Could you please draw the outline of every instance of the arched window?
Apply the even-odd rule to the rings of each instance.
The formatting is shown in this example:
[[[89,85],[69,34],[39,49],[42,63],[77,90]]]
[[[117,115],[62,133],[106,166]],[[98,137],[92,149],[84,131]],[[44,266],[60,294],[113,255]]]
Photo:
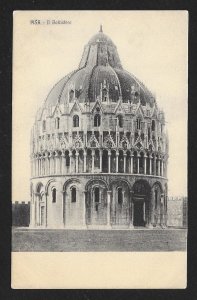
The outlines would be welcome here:
[[[121,129],[123,126],[123,119],[122,115],[118,115],[117,118],[117,124]]]
[[[152,131],[155,131],[155,120],[152,120]]]
[[[102,92],[102,101],[105,102],[107,101],[107,90],[105,87]]]
[[[46,120],[43,120],[42,127],[44,132],[45,130],[46,132]]]
[[[96,114],[94,117],[94,127],[99,127],[101,122],[101,118],[100,114]]]
[[[79,116],[78,115],[74,115],[73,118],[73,127],[79,127]]]
[[[94,191],[94,195],[95,203],[99,203],[100,198],[99,187],[95,187]]]
[[[141,119],[139,117],[136,121],[137,125],[137,129],[140,130],[141,128]]]
[[[52,202],[55,203],[56,201],[56,188],[53,188],[52,191]]]
[[[74,91],[71,89],[69,93],[69,101],[72,101],[74,97]]]
[[[70,166],[70,159],[69,155],[66,155],[66,165],[67,167]]]
[[[120,186],[118,189],[118,204],[122,204],[123,200],[123,196],[122,189]]]
[[[76,202],[76,187],[72,187],[71,190],[71,201],[72,203]]]
[[[155,209],[157,209],[158,199],[158,191],[159,190],[155,189]]]
[[[55,125],[56,129],[59,129],[60,125],[60,118],[58,116],[55,121]]]

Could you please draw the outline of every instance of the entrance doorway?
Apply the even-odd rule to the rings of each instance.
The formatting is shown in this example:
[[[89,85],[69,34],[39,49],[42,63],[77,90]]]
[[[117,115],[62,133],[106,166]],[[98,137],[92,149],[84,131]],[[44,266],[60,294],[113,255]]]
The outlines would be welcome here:
[[[133,225],[136,226],[143,226],[145,225],[144,218],[144,202],[142,201],[138,201],[134,202],[134,216]]]

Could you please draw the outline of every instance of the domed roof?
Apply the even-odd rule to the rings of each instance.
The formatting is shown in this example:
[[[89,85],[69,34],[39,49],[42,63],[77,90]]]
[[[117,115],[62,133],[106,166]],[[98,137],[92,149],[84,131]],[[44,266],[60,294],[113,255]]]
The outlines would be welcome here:
[[[88,102],[95,102],[98,98],[102,99],[104,92],[107,96],[109,101],[116,102],[120,99],[124,102],[135,102],[140,100],[142,105],[146,105],[148,102],[152,107],[155,101],[153,96],[149,90],[133,75],[124,70],[122,67],[116,47],[110,38],[102,32],[102,26],[99,32],[90,39],[88,43],[84,48],[84,51],[78,69],[70,73],[64,77],[53,87],[46,100],[44,106],[55,106],[58,102],[61,104],[65,104],[69,102],[73,102],[76,97],[80,103]]]
[[[88,45],[99,43],[104,43],[110,45],[114,47],[116,47],[111,39],[112,38],[110,38],[105,34],[104,34],[102,29],[102,25],[101,24],[99,33],[96,34],[89,40]]]

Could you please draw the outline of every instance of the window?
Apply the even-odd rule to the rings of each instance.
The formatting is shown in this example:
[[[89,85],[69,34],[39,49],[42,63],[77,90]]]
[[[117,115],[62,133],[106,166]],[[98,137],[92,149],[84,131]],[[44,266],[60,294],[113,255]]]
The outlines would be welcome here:
[[[105,87],[102,92],[102,101],[105,102],[107,101],[107,90]]]
[[[55,121],[55,125],[56,129],[59,129],[60,125],[60,118],[58,116]]]
[[[56,188],[53,188],[52,193],[52,202],[55,203],[56,201]]]
[[[96,114],[94,117],[94,127],[99,127],[101,122],[101,118],[100,114]]]
[[[42,127],[43,127],[43,131],[46,131],[46,120],[43,120]]]
[[[74,91],[72,90],[70,90],[69,95],[69,101],[72,101],[74,97]]]
[[[71,189],[71,201],[72,203],[76,202],[76,189],[77,188],[73,187]]]
[[[152,131],[155,131],[155,120],[152,120]]]
[[[158,197],[158,192],[159,191],[155,190],[155,209],[157,209],[157,205]]]
[[[140,130],[141,128],[141,119],[138,118],[136,122],[137,122],[137,129]]]
[[[117,118],[117,124],[121,129],[123,126],[123,119],[122,115],[118,115]]]
[[[99,187],[95,187],[94,192],[95,202],[98,203],[99,203],[99,201],[100,199],[99,200],[100,196],[99,193],[100,195],[99,191]]]
[[[123,197],[122,188],[119,187],[118,190],[118,204],[122,204],[123,200]]]
[[[66,159],[66,165],[67,167],[70,166],[70,158],[67,154]]]
[[[79,116],[78,115],[74,115],[73,118],[73,127],[79,127]]]

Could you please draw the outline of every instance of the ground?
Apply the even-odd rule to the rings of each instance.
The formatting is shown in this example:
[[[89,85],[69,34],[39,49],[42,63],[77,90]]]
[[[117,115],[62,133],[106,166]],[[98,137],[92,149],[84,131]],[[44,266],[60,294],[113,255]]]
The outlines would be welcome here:
[[[187,229],[155,229],[151,230],[145,229],[123,230],[69,230],[61,229],[63,230],[41,229],[13,228],[12,233],[12,251],[17,252],[17,251],[48,252],[53,252],[90,251],[98,251],[102,252],[107,251],[128,251],[126,252],[135,251],[186,251]]]

